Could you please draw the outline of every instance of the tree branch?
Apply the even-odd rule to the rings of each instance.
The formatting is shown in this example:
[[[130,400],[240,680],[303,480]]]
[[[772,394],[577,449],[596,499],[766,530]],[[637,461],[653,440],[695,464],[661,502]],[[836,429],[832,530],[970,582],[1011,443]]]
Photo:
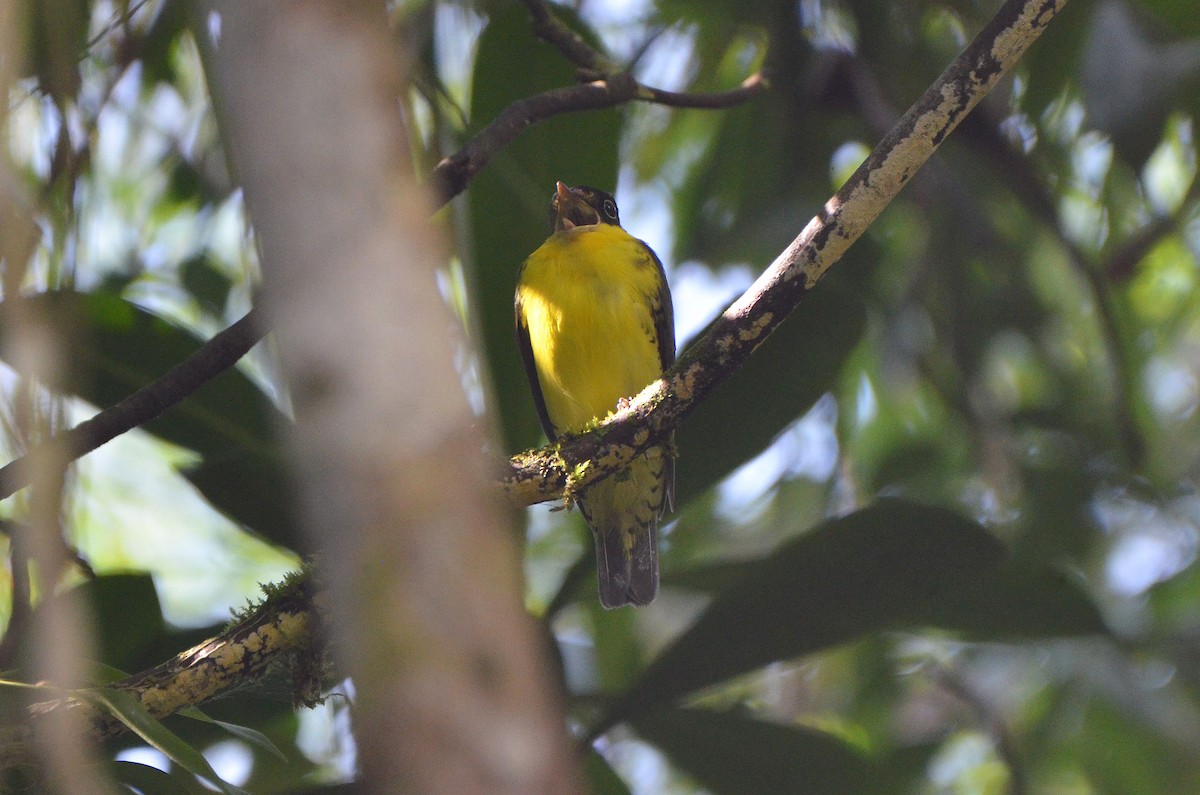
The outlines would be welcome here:
[[[638,86],[629,75],[620,75],[609,79],[602,79],[574,86],[557,88],[515,101],[504,109],[496,118],[455,153],[441,160],[434,169],[431,179],[431,187],[439,204],[444,204],[462,192],[478,172],[499,152],[533,124],[564,113],[613,107],[635,99]]]
[[[205,343],[194,353],[158,379],[89,419],[49,440],[45,445],[60,445],[67,460],[72,461],[96,449],[116,437],[153,419],[191,394],[210,380],[236,364],[266,333],[265,324],[260,323],[257,310],[252,310],[243,318],[217,334]],[[0,501],[29,485],[32,471],[29,464],[31,452],[0,467]]]
[[[130,692],[154,718],[166,717],[185,707],[201,704],[234,686],[262,677],[269,667],[290,656],[312,653],[319,659],[321,652],[311,649],[317,637],[318,613],[313,601],[313,588],[305,575],[283,587],[249,615],[223,633],[177,655],[164,663],[115,683],[109,687]],[[110,715],[98,718],[93,725],[96,736],[101,739],[122,733],[126,727]],[[296,691],[296,701],[303,703],[311,702],[320,690],[313,692]]]
[[[563,113],[610,108],[635,100],[682,108],[721,109],[744,103],[766,89],[769,83],[760,71],[745,79],[738,88],[727,91],[690,94],[662,90],[642,85],[627,72],[616,72],[606,77],[575,86],[557,88],[513,102],[495,119],[454,154],[442,159],[435,168],[431,177],[432,188],[439,204],[445,204],[464,190],[471,180],[493,157],[533,124]]]
[[[646,86],[640,84],[637,99],[673,107],[700,109],[723,109],[742,104],[769,87],[767,77],[761,72],[756,72],[745,79],[738,88],[719,92],[708,92],[686,93],[669,91]]]
[[[572,63],[578,67],[580,75],[589,82],[579,86],[553,89],[512,103],[490,124],[455,153],[439,162],[432,176],[432,188],[439,201],[445,203],[463,191],[471,178],[489,162],[491,157],[510,143],[532,124],[563,113],[612,107],[634,100],[686,108],[721,109],[744,103],[768,87],[762,72],[753,73],[738,88],[729,91],[691,94],[667,91],[643,85],[613,61],[590,45],[554,15],[545,0],[521,0],[530,12],[534,33],[555,47]]]
[[[556,498],[625,467],[635,456],[670,432],[746,361],[901,190],[950,133],[1012,67],[1065,4],[1066,0],[1008,0],[961,54],[903,116],[860,167],[740,299],[734,302],[659,380],[647,387],[635,400],[587,433],[564,437],[557,444],[513,456],[500,480],[512,503],[525,505]]]
[[[522,0],[531,15],[533,29],[536,35],[554,46],[584,74],[591,78],[597,78],[614,75],[622,71],[617,64],[584,41],[577,33],[560,20],[551,12],[548,4],[543,0]]]
[[[150,669],[107,686],[130,694],[154,719],[162,719],[188,706],[197,706],[237,686],[261,677],[274,667],[286,666],[292,680],[296,703],[314,704],[320,695],[325,661],[322,649],[314,645],[319,617],[309,568],[276,586],[270,586],[265,600],[221,634],[203,642]],[[36,721],[69,710],[84,710],[89,722],[91,738],[100,741],[126,733],[126,724],[85,696],[67,696],[30,705],[28,715]],[[5,737],[0,749],[0,771],[25,762],[28,758],[30,735],[20,732]]]

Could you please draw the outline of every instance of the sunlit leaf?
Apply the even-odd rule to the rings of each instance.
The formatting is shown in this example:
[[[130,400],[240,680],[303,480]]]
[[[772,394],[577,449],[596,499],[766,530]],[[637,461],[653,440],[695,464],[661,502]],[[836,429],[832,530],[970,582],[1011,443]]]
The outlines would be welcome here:
[[[212,718],[195,706],[184,708],[178,712],[179,715],[220,727],[234,736],[250,744],[264,749],[283,762],[287,762],[288,758],[265,734],[249,727]]]

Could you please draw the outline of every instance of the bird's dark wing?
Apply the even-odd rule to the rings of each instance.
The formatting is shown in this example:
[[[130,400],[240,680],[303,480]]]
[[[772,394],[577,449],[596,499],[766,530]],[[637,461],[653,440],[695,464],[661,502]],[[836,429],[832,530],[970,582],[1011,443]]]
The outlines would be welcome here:
[[[550,420],[537,372],[530,340],[529,332],[522,309],[519,293],[515,301],[515,327],[517,343],[523,362],[527,378],[529,382],[535,406],[540,423],[550,442],[556,441],[557,434]]]
[[[654,321],[660,364],[664,371],[674,363],[676,357],[673,306],[670,290],[661,261],[652,249],[643,242],[642,244],[652,259],[659,275],[660,284],[653,309]],[[674,433],[668,437],[668,445],[663,460],[664,472],[663,476],[664,490],[660,514],[672,512],[674,507],[675,463],[673,445]]]
[[[671,295],[663,266],[660,260],[653,250],[643,242],[642,244],[650,255],[659,274],[660,284],[654,309],[654,321],[661,367],[665,371],[674,363],[676,354],[673,308]]]

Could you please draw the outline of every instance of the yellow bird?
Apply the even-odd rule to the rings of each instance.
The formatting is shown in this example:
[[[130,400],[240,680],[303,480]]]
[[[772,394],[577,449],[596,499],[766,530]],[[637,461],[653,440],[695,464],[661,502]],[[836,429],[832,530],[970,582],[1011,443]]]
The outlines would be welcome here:
[[[542,426],[551,442],[564,432],[581,430],[596,418],[603,418],[660,376],[676,357],[671,296],[661,262],[648,245],[627,233],[620,225],[617,205],[609,193],[585,186],[570,188],[558,181],[551,205],[554,227],[549,238],[525,260],[519,273],[515,301],[517,339]],[[576,500],[595,537],[600,599],[605,608],[651,603],[658,591],[657,526],[673,499],[674,463],[667,446],[654,446],[624,469],[588,487]]]

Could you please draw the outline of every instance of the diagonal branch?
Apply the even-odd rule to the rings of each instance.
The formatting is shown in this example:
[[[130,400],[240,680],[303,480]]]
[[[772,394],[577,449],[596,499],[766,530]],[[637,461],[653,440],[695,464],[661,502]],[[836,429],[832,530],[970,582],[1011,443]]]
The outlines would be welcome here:
[[[320,608],[309,568],[292,575],[280,585],[267,587],[266,599],[222,633],[199,644],[154,667],[111,684],[107,687],[129,693],[151,718],[162,719],[190,706],[195,706],[282,667],[291,678],[295,703],[309,705],[319,700],[327,674],[323,648],[316,642]],[[31,704],[28,715],[36,720],[67,710],[86,709],[91,737],[98,741],[124,734],[129,727],[114,715],[86,699],[68,694],[62,698]],[[0,772],[24,761],[30,736],[15,730],[0,740]]]
[[[719,92],[676,92],[640,85],[637,99],[673,107],[701,109],[723,109],[742,104],[770,86],[767,77],[761,72],[756,72],[745,79],[738,88]]]
[[[587,433],[564,438],[558,444],[512,457],[501,484],[512,502],[520,506],[552,499],[627,466],[633,457],[670,432],[738,368],[802,300],[824,274],[861,235],[963,119],[1002,78],[1062,8],[1067,0],[1007,0],[991,21],[896,124],[868,158],[741,298],[734,302],[659,380],[649,386],[629,405]]]
[[[72,461],[96,449],[116,437],[151,420],[193,393],[205,383],[236,364],[266,333],[255,309],[210,339],[195,352],[158,379],[89,419],[49,440],[42,447],[50,445],[60,446],[68,461]],[[0,467],[0,500],[5,499],[29,484],[31,476],[30,462],[31,452]]]

